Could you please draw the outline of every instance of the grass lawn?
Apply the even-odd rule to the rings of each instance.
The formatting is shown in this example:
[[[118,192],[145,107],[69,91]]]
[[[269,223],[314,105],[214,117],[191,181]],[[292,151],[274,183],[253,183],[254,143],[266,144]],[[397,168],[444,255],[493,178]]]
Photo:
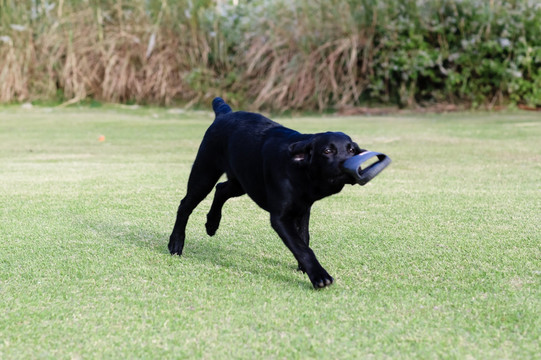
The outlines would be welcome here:
[[[211,199],[207,198],[191,216],[183,257],[171,257],[167,250],[168,238],[197,148],[212,116],[206,112],[177,113],[163,109],[128,109],[119,107],[64,109],[2,107],[0,115],[0,358],[85,359],[89,358],[324,359],[390,358],[535,359],[541,352],[541,116],[537,113],[466,113],[443,115],[406,115],[394,117],[305,117],[276,119],[285,125],[304,132],[340,130],[350,134],[362,147],[387,153],[394,163],[366,187],[348,186],[342,193],[316,203],[312,211],[311,244],[321,263],[337,281],[330,288],[314,291],[306,275],[296,271],[296,261],[271,228],[268,216],[245,196],[228,202],[216,237],[207,237],[204,226]]]

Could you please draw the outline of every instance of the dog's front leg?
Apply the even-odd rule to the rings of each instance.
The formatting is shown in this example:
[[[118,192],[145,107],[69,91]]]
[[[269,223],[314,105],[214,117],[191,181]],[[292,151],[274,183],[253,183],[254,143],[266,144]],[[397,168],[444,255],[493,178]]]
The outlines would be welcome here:
[[[296,228],[299,235],[306,245],[309,246],[310,239],[309,230],[310,208],[306,212],[306,213],[299,217],[295,219]],[[299,261],[298,266],[298,270],[304,272],[302,273],[306,273],[305,269]]]
[[[313,252],[301,237],[297,228],[297,225],[294,217],[291,217],[271,214],[271,225],[281,238],[285,244],[293,254],[299,263],[306,272],[315,288],[322,288],[333,283],[334,280],[320,264],[316,258]]]

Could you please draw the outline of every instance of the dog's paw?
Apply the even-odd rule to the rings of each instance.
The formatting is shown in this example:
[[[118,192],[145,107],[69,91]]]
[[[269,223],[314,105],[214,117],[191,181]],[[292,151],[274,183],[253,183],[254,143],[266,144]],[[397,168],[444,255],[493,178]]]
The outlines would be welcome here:
[[[169,241],[168,248],[169,250],[171,255],[175,255],[175,254],[180,256],[182,253],[183,247],[185,242],[179,239],[173,234],[172,234]]]
[[[176,255],[181,256],[182,254],[182,248],[178,246],[172,245],[174,246],[169,245],[169,248],[168,246],[171,255]]]
[[[216,233],[219,226],[219,222],[214,222],[209,219],[205,225],[206,231],[209,236],[214,236]]]
[[[209,236],[214,236],[218,230],[221,219],[221,213],[216,213],[211,210],[207,215],[207,221],[205,224],[206,231]]]
[[[315,289],[323,288],[332,284],[334,281],[333,277],[328,274],[325,270],[326,269],[320,268],[322,269],[314,273],[309,276],[311,281]]]

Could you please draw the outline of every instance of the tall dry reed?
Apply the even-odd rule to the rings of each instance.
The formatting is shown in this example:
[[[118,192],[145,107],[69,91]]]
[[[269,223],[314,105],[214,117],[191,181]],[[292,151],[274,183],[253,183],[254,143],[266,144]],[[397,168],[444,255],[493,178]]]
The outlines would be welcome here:
[[[0,5],[0,102],[38,100],[57,101],[68,104],[92,98],[100,101],[163,104],[183,103],[187,104],[206,103],[215,95],[223,95],[234,105],[252,109],[295,110],[318,110],[355,106],[366,103],[390,103],[409,106],[437,101],[452,101],[479,104],[510,101],[536,105],[541,104],[541,59],[541,6],[526,0],[484,2],[480,0],[463,1],[393,0],[255,0],[234,6],[227,1],[203,0],[75,0],[1,0]]]

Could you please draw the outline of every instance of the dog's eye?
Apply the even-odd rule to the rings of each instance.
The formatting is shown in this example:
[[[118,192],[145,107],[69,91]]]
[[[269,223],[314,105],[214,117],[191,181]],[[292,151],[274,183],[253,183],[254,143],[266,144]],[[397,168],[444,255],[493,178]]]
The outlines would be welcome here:
[[[333,153],[333,149],[329,147],[327,149],[326,147],[323,151],[324,154],[329,155],[327,154],[331,154]]]
[[[354,154],[355,153],[355,149],[354,148],[350,146],[348,149],[348,152]]]

